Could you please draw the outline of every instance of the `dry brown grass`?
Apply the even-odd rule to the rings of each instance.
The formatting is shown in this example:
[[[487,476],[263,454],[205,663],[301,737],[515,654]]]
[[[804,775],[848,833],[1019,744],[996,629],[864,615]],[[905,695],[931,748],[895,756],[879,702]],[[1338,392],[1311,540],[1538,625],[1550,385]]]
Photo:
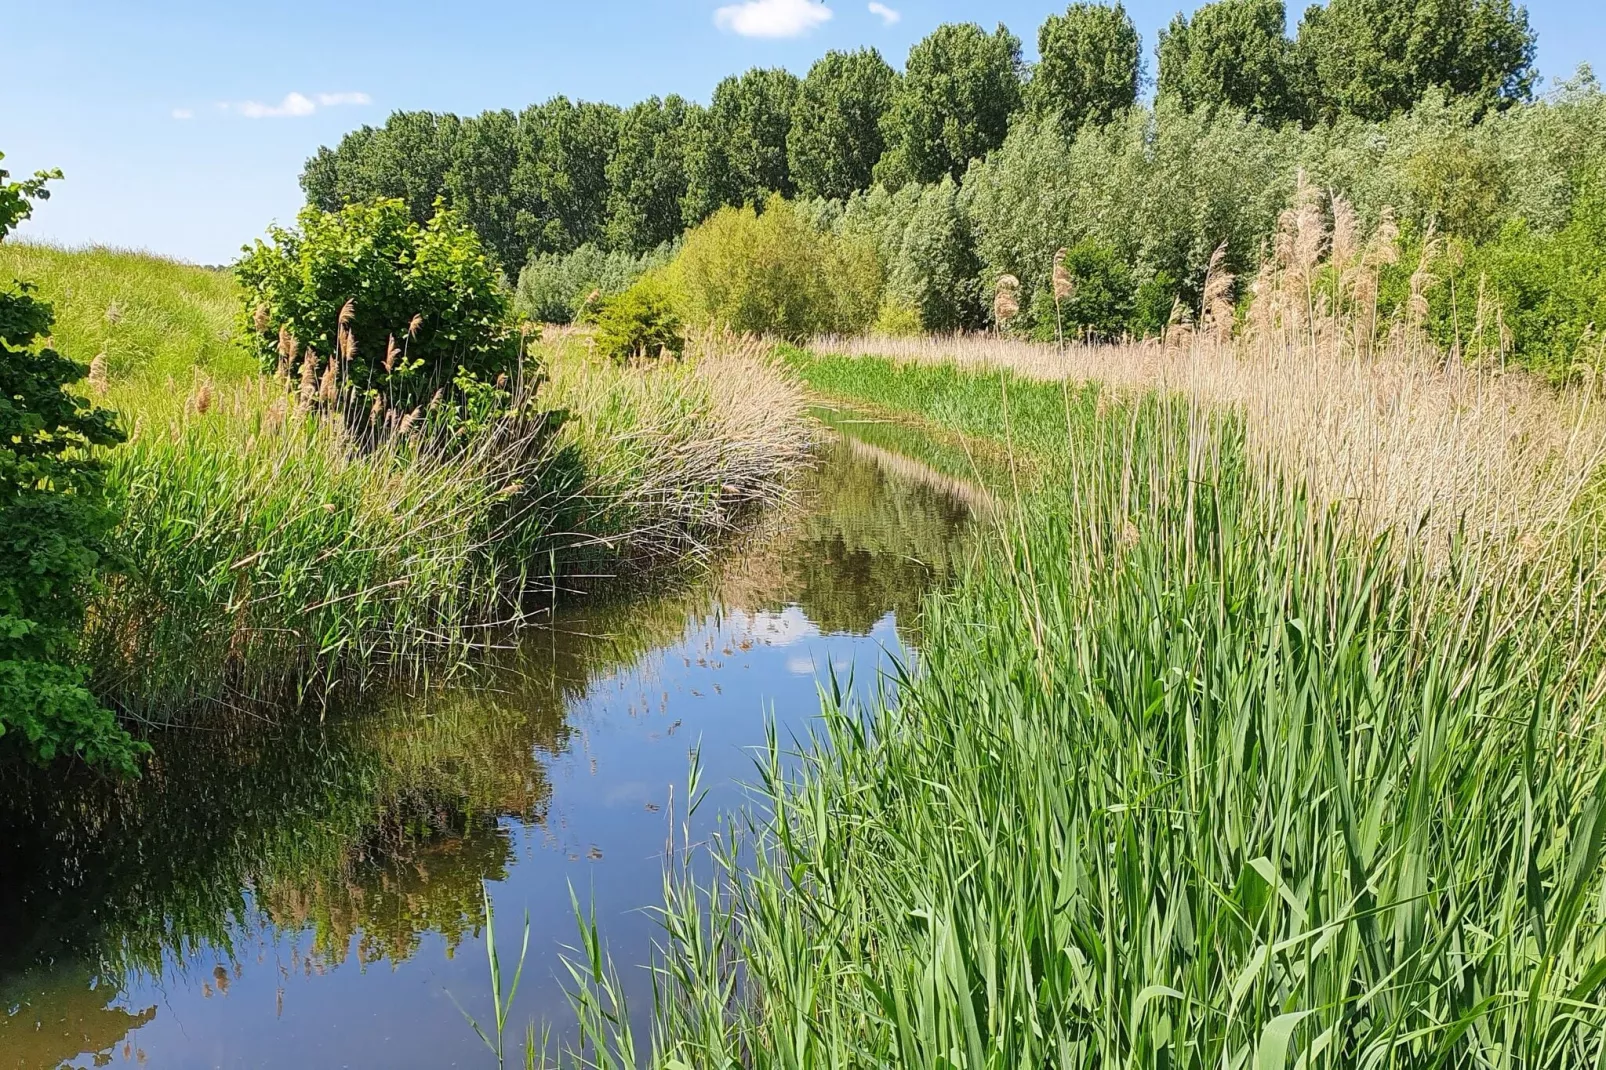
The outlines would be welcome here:
[[[1606,461],[1606,423],[1596,389],[1558,391],[1521,373],[1447,358],[1429,343],[1408,309],[1400,322],[1378,323],[1376,274],[1394,244],[1387,233],[1362,246],[1347,205],[1339,201],[1326,213],[1304,193],[1284,216],[1274,255],[1256,280],[1250,322],[1233,337],[1219,287],[1210,287],[1201,330],[1173,328],[1167,338],[1127,344],[1071,344],[1062,348],[995,336],[824,338],[813,343],[817,351],[1010,370],[1033,379],[1102,384],[1118,391],[1174,391],[1211,408],[1228,406],[1243,414],[1253,455],[1277,475],[1301,481],[1323,500],[1340,504],[1368,530],[1402,527],[1439,546],[1457,529],[1534,544],[1566,531]],[[1336,299],[1319,293],[1313,281],[1325,254],[1340,281]]]

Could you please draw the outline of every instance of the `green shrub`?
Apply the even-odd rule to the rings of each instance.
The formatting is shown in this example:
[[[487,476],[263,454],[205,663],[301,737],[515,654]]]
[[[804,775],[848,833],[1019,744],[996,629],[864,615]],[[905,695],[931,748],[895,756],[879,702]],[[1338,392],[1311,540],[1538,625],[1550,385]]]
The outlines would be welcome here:
[[[1578,220],[1554,235],[1538,234],[1521,222],[1509,225],[1497,240],[1465,251],[1463,265],[1454,273],[1455,293],[1441,283],[1433,297],[1434,327],[1437,340],[1447,347],[1459,341],[1464,353],[1474,357],[1503,350],[1514,362],[1556,380],[1576,377],[1587,368],[1601,372],[1601,330],[1606,327],[1606,240]]]
[[[392,409],[412,409],[452,382],[460,370],[486,380],[515,368],[520,347],[497,271],[475,235],[454,212],[438,205],[434,219],[422,226],[412,220],[401,200],[384,199],[327,213],[309,207],[299,215],[299,230],[271,229],[271,245],[258,240],[235,268],[245,291],[245,331],[264,368],[296,371],[309,348],[321,359],[340,352],[346,386],[360,395],[383,395]]]
[[[883,300],[873,327],[874,332],[882,335],[898,337],[919,335],[923,331],[919,309],[909,302],[889,295]]]
[[[542,254],[532,257],[520,273],[514,300],[515,311],[521,316],[543,323],[568,324],[580,318],[596,301],[622,293],[646,272],[670,263],[678,247],[672,243],[665,244],[639,258],[622,251],[605,251],[594,245],[584,245],[567,254]]]
[[[53,320],[50,307],[32,296],[24,282],[0,292],[0,736],[10,749],[42,762],[64,754],[125,772],[133,772],[139,748],[85,687],[86,672],[75,661],[78,633],[84,618],[84,588],[100,561],[104,540],[119,518],[105,492],[103,464],[92,451],[124,441],[114,415],[63,389],[83,379],[91,369],[35,342],[49,333]],[[12,184],[0,169],[0,240],[31,212],[31,199],[46,197],[46,173]]]
[[[622,293],[603,300],[596,314],[594,339],[600,353],[620,360],[641,356],[656,357],[681,353],[685,344],[681,320],[672,293],[660,278],[650,275],[642,278]]]
[[[772,197],[761,215],[752,206],[721,209],[687,235],[681,252],[670,270],[694,321],[741,333],[770,334],[796,339],[820,333],[855,333],[869,326],[881,301],[881,272],[873,247],[866,242],[817,229],[792,203]]]

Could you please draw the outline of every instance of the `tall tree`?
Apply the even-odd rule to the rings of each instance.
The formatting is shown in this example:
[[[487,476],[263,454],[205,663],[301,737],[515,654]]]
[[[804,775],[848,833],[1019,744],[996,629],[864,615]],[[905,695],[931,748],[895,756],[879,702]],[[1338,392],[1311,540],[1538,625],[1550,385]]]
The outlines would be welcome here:
[[[1497,109],[1531,98],[1537,75],[1533,64],[1536,39],[1524,8],[1507,0],[1330,0],[1329,5],[1308,7],[1300,26],[1295,47],[1295,60],[1306,81],[1311,113],[1328,119],[1346,113],[1377,121],[1411,108],[1429,87],[1440,87],[1453,97],[1470,98],[1484,108]]]
[[[724,78],[716,87],[709,108],[695,116],[686,133],[686,166],[688,189],[683,212],[685,224],[694,225],[723,205],[741,205],[774,191],[789,196],[796,191],[788,173],[787,142],[800,83],[796,76],[782,69],[753,69],[741,76]]]
[[[571,101],[559,95],[543,104],[529,107],[520,116],[519,158],[511,179],[518,208],[516,226],[523,245],[521,264],[534,255],[551,252],[566,253],[584,243],[601,241],[605,227],[609,188],[606,170],[619,133],[621,111],[612,105]]]
[[[1292,44],[1286,34],[1286,15],[1283,0],[1217,0],[1198,9],[1191,20],[1179,13],[1160,34],[1158,49],[1158,94],[1175,99],[1188,109],[1221,106],[1237,109],[1264,121],[1278,123],[1299,118],[1301,111],[1290,74]]]
[[[880,124],[891,102],[899,77],[874,48],[850,52],[830,51],[812,66],[799,91],[787,144],[790,177],[801,195],[841,199],[870,186],[875,165],[886,147]]]
[[[454,147],[461,123],[455,115],[417,111],[393,113],[381,128],[364,127],[345,136],[335,150],[321,149],[307,164],[301,180],[309,202],[325,210],[380,197],[402,198],[414,220],[421,223],[432,217],[435,199],[444,193],[446,172],[452,167]]]
[[[515,277],[526,257],[526,246],[518,227],[520,206],[511,183],[520,151],[520,120],[511,110],[494,110],[463,121],[451,149],[451,163],[444,180],[446,196],[506,272]]]
[[[1034,112],[1044,116],[1057,116],[1063,133],[1071,137],[1086,124],[1103,124],[1135,104],[1141,72],[1140,39],[1132,20],[1119,2],[1110,7],[1101,3],[1075,2],[1062,15],[1050,16],[1039,29],[1039,58],[1028,93]]]
[[[621,118],[617,143],[606,170],[609,188],[607,238],[611,247],[639,254],[677,236],[682,229],[681,208],[687,192],[685,147],[687,120],[698,112],[696,106],[673,94],[665,98],[652,97],[625,110]]]
[[[887,149],[876,169],[876,178],[894,188],[910,181],[930,183],[946,175],[958,179],[971,162],[1001,144],[1022,98],[1020,41],[1001,23],[991,35],[975,24],[945,24],[914,46],[908,57],[905,73],[882,124]]]

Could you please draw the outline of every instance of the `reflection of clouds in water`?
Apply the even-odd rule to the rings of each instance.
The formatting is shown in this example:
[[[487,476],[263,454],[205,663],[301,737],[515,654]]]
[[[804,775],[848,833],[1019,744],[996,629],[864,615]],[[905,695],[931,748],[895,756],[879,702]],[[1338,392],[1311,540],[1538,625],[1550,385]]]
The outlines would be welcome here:
[[[730,617],[739,630],[744,630],[755,638],[775,646],[786,646],[819,636],[819,629],[806,615],[800,607],[790,606],[778,612],[766,611],[751,613],[740,610],[731,610]]]
[[[792,656],[786,662],[787,671],[795,675],[812,675],[815,671],[815,662],[811,657],[803,656]]]

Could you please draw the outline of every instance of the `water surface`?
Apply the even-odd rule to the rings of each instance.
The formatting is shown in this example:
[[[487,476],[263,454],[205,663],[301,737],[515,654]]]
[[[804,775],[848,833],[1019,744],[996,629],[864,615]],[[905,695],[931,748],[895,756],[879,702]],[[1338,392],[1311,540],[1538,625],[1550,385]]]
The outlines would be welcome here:
[[[817,715],[819,680],[831,670],[863,694],[919,647],[918,603],[959,566],[975,496],[884,448],[844,438],[825,445],[794,506],[767,518],[700,581],[651,598],[565,610],[481,686],[395,698],[380,709],[319,724],[256,718],[156,739],[157,757],[137,785],[12,783],[0,787],[0,1070],[137,1064],[165,1068],[486,1067],[492,1060],[457,1008],[490,1021],[481,886],[490,885],[503,959],[516,960],[523,912],[530,913],[530,953],[512,1021],[566,1020],[560,955],[577,938],[570,893],[591,906],[640,1016],[648,1010],[648,959],[671,809],[683,803],[689,751],[698,746],[708,795],[702,820],[740,805],[770,718],[783,739],[806,734]]]

